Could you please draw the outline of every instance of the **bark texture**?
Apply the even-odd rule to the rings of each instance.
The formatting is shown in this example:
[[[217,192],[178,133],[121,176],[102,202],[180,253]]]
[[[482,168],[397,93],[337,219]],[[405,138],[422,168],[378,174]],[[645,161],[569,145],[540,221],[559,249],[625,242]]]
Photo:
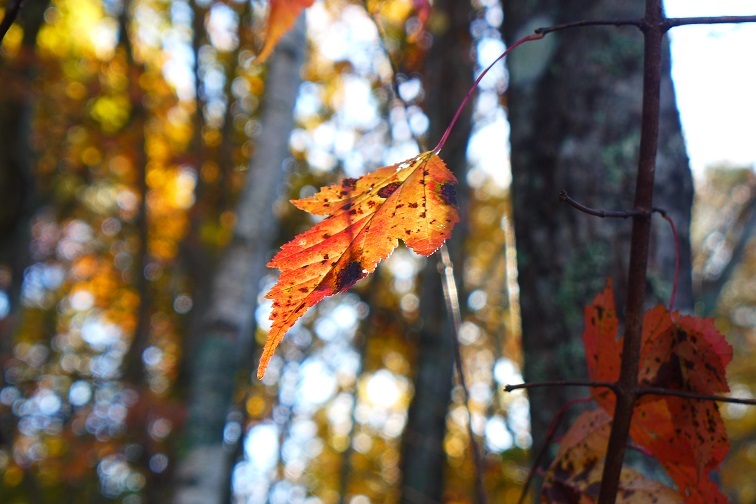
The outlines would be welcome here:
[[[624,306],[631,220],[595,218],[558,203],[557,196],[562,189],[587,206],[609,210],[631,210],[639,146],[642,93],[643,38],[636,28],[591,27],[550,34],[545,39],[521,46],[509,58],[508,112],[511,129],[513,183],[512,187],[522,314],[525,380],[536,381],[586,377],[586,369],[581,341],[583,308],[611,276],[613,280],[618,306]],[[661,88],[660,148],[658,153],[654,205],[668,211],[680,231],[681,265],[677,307],[692,307],[689,231],[693,187],[672,88],[668,51],[665,46]],[[642,2],[536,0],[527,2],[504,0],[505,17],[504,32],[508,45],[538,27],[585,19],[642,18]],[[649,270],[648,304],[667,303],[673,280],[675,249],[670,229],[662,219],[655,216]],[[556,388],[530,390],[533,437],[536,444],[542,442],[557,409],[567,400],[587,394],[583,390]]]
[[[304,21],[302,16],[291,32],[281,40],[269,64],[263,110],[260,117],[261,131],[256,140],[257,147],[250,165],[250,174],[237,208],[238,221],[232,243],[226,251],[215,275],[209,307],[200,328],[201,334],[190,368],[190,395],[188,399],[188,419],[185,431],[185,453],[178,465],[174,502],[182,504],[208,504],[224,502],[231,481],[229,459],[233,450],[223,444],[223,433],[241,361],[253,358],[253,331],[255,304],[259,293],[259,285],[276,232],[276,220],[273,210],[278,188],[284,177],[284,161],[289,157],[288,138],[293,125],[293,110],[301,80],[300,71],[305,50]]]
[[[453,366],[452,337],[449,318],[445,306],[436,254],[430,258],[422,275],[420,310],[422,325],[418,335],[414,396],[410,406],[403,442],[401,468],[403,476],[402,503],[440,502],[443,496],[446,459],[443,444],[446,432],[446,419],[452,387]],[[471,8],[469,3],[452,0],[434,2],[434,12],[444,29],[434,33],[434,41],[425,65],[424,80],[427,98],[423,106],[430,119],[429,143],[434,144],[440,139],[462,100],[472,84],[473,68],[469,27]],[[454,263],[457,285],[461,286],[462,248],[465,233],[463,228],[466,214],[467,188],[465,181],[467,144],[471,129],[470,108],[468,104],[441,154],[447,165],[459,180],[457,191],[461,220],[447,244]]]

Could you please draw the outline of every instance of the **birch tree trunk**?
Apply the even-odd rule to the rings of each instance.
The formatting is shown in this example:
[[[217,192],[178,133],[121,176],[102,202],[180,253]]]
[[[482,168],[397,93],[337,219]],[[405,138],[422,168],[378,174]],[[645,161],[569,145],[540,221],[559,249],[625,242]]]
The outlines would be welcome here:
[[[508,59],[510,79],[507,104],[511,131],[512,187],[523,331],[525,381],[586,378],[586,368],[581,340],[584,306],[601,290],[608,276],[613,278],[618,307],[624,305],[631,220],[595,218],[558,203],[560,189],[590,207],[615,210],[631,209],[639,142],[642,89],[642,36],[635,28],[593,27],[555,33],[516,49]],[[692,183],[670,76],[668,50],[663,65],[659,153],[654,204],[668,211],[680,231],[682,259],[677,307],[692,307],[689,231],[692,197]],[[536,0],[530,1],[504,0],[504,34],[508,45],[538,27],[584,19],[642,18],[642,2]],[[649,302],[667,304],[673,278],[675,249],[671,233],[663,219],[654,217],[654,237],[649,267]],[[533,439],[541,444],[557,409],[570,398],[587,396],[587,391],[573,388],[548,388],[529,391]]]
[[[184,434],[185,454],[178,463],[174,502],[181,504],[209,504],[222,502],[227,495],[231,479],[229,458],[233,450],[223,444],[223,432],[242,359],[253,359],[254,313],[259,287],[277,227],[273,209],[278,187],[284,178],[284,160],[289,157],[288,138],[293,126],[293,111],[301,80],[300,71],[305,50],[304,18],[300,17],[294,29],[281,40],[269,64],[263,110],[260,117],[261,131],[256,140],[256,150],[250,164],[250,173],[237,207],[237,224],[232,242],[226,251],[215,275],[209,306],[201,324],[197,348],[190,364],[190,395],[188,399],[188,419]]]

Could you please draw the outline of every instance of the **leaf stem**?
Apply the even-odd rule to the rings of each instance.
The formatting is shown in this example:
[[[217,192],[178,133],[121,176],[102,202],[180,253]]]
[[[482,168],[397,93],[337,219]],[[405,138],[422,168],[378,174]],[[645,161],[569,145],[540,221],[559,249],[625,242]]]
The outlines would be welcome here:
[[[659,212],[668,223],[669,223],[673,236],[675,248],[675,265],[672,290],[669,303],[669,312],[672,313],[674,306],[679,279],[680,259],[681,254],[678,233],[674,222],[666,212],[661,211]]]
[[[494,65],[501,60],[517,47],[525,43],[530,41],[542,39],[545,35],[540,33],[536,33],[522,38],[515,42],[509,47],[487,67],[482,71],[473,84],[462,101],[437,146],[433,149],[433,153],[438,155],[445,144],[462,111],[483,78]]]

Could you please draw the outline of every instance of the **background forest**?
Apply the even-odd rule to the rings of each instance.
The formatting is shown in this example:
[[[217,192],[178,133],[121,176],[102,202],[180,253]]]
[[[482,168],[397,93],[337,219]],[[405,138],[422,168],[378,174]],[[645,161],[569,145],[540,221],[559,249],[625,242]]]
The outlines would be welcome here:
[[[476,479],[467,426],[483,451],[483,481],[491,502],[516,502],[531,465],[531,448],[538,448],[555,413],[567,399],[589,395],[580,389],[503,393],[504,385],[537,380],[585,377],[582,309],[611,276],[621,305],[630,223],[590,220],[557,202],[563,188],[591,207],[629,209],[637,153],[642,45],[637,33],[604,27],[558,34],[519,49],[486,76],[446,145],[443,158],[459,180],[458,198],[462,219],[448,243],[463,310],[459,338],[470,395],[469,414],[453,370],[453,348],[436,255],[427,259],[399,247],[372,276],[312,309],[285,337],[261,382],[253,377],[269,325],[270,301],[265,299],[277,271],[264,267],[276,249],[315,221],[287,201],[312,195],[319,187],[409,158],[438,141],[476,75],[516,39],[537,27],[580,19],[631,17],[642,11],[637,2],[538,0],[434,0],[430,13],[416,0],[317,0],[263,65],[255,60],[264,39],[268,2],[258,0],[27,0],[0,45],[0,501],[10,503],[109,502],[381,503],[474,502]],[[736,349],[728,380],[734,396],[751,398],[756,386],[756,257],[756,177],[753,166],[711,166],[697,174],[695,196],[666,57],[656,204],[668,210],[681,231],[683,259],[678,308],[711,317]],[[756,408],[722,405],[732,445],[719,479],[732,502],[756,502]],[[648,303],[665,302],[671,289],[675,250],[668,229],[655,221]]]

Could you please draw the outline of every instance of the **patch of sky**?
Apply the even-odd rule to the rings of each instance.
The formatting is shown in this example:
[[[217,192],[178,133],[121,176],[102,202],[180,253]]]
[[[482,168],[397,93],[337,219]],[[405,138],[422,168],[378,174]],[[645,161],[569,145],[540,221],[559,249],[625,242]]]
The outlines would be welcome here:
[[[742,24],[702,25],[677,27],[670,30],[672,58],[672,75],[688,153],[694,174],[701,176],[705,167],[717,164],[756,167],[756,144],[753,140],[753,119],[756,115],[756,65],[748,54],[756,42],[756,24]],[[671,17],[685,17],[735,15],[753,15],[756,11],[756,0],[720,0],[716,2],[705,0],[665,0],[666,14]]]

